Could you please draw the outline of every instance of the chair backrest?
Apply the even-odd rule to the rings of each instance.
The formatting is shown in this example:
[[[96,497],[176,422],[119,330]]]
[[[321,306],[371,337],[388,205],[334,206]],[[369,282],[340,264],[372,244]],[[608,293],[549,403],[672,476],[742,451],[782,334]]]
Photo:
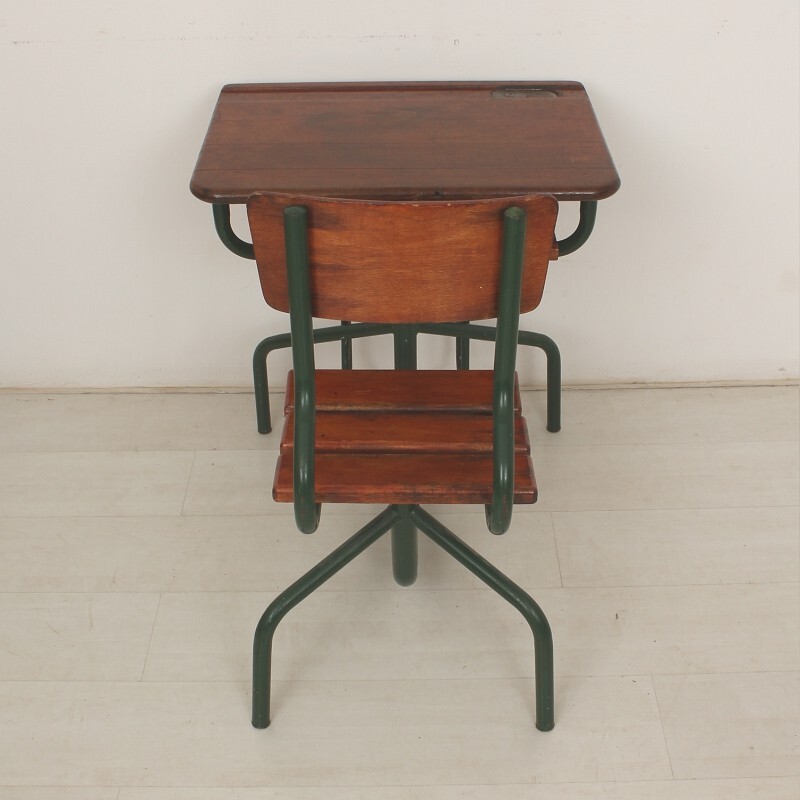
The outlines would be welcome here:
[[[539,195],[472,201],[387,202],[351,200],[268,193],[253,195],[248,202],[248,215],[263,295],[267,303],[278,310],[289,311],[284,233],[284,208],[297,205],[306,209],[308,258],[312,316],[317,318],[391,323],[438,322],[490,319],[497,317],[504,211],[513,205],[524,210],[527,220],[520,312],[529,311],[539,305],[552,252],[557,203],[552,197]]]

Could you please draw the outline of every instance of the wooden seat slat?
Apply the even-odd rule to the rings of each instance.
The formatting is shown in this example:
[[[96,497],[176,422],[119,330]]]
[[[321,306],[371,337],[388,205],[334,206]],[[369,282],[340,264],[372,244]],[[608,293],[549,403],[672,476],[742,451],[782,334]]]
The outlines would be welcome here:
[[[316,414],[316,453],[391,453],[395,452],[418,453],[493,453],[493,421],[491,415],[435,412],[354,411],[336,412],[327,411]],[[515,418],[515,451],[523,454],[531,453],[525,420],[520,416]],[[294,414],[289,413],[286,418],[280,450],[285,452],[293,447]]]
[[[315,457],[315,501],[325,503],[426,504],[489,504],[492,498],[492,459],[491,455],[413,454],[321,454]],[[529,456],[520,453],[515,460],[515,483],[514,502],[520,504],[535,503],[537,494],[533,465]],[[290,451],[279,456],[272,497],[278,502],[293,502],[292,458]]]
[[[316,406],[318,411],[333,410],[382,410],[390,408],[397,411],[465,411],[471,413],[491,414],[493,394],[493,374],[491,370],[418,370],[316,370]],[[284,411],[291,411],[293,407],[294,389],[294,374],[292,370],[289,374]],[[515,382],[514,405],[515,413],[522,412],[518,378]]]

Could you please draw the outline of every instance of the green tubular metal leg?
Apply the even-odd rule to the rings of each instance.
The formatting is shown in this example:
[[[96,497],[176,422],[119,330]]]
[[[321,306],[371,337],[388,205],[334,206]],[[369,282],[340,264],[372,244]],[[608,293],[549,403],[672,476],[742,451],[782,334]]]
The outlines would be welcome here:
[[[528,623],[533,633],[535,654],[536,714],[536,727],[542,731],[552,730],[554,726],[554,678],[552,633],[546,616],[530,595],[460,539],[437,520],[418,506],[412,506],[411,515],[413,521],[420,530],[520,612]]]
[[[518,335],[519,344],[536,347],[542,349],[546,356],[546,373],[547,419],[546,428],[548,432],[557,432],[561,430],[561,359],[559,350],[554,340],[544,334],[528,331],[520,331]]]
[[[561,360],[559,350],[554,340],[541,333],[526,331],[518,331],[518,344],[536,347],[545,351],[547,362],[547,431],[558,432],[561,428]],[[437,323],[417,326],[420,333],[454,337],[458,341],[495,341],[497,336],[496,327],[471,323]]]
[[[291,346],[291,337],[289,333],[271,336],[264,339],[256,346],[253,356],[253,369],[257,423],[258,433],[267,434],[272,430],[269,402],[269,392],[268,375],[266,365],[267,356],[274,350],[287,348]]]
[[[388,531],[400,514],[395,506],[390,506],[279,595],[268,607],[258,623],[254,637],[252,723],[255,728],[266,728],[270,722],[271,666],[272,641],[277,626],[286,614]]]
[[[543,732],[554,728],[554,686],[552,633],[546,616],[530,595],[419,506],[390,506],[279,595],[268,607],[259,621],[254,637],[252,723],[255,728],[266,728],[270,723],[271,675],[272,643],[276,628],[288,612],[380,538],[401,519],[408,516],[412,524],[463,565],[522,614],[531,628],[534,640],[536,715],[536,727]]]

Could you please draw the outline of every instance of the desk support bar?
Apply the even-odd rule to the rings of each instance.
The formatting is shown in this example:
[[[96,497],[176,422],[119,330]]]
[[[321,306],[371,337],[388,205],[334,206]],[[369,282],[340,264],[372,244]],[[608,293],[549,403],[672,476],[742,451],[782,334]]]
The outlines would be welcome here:
[[[558,432],[561,428],[561,361],[560,352],[554,340],[543,334],[531,331],[519,330],[518,335],[518,344],[540,348],[545,352],[547,367],[547,431]],[[488,341],[496,341],[497,329],[493,326],[468,323],[436,323],[417,326],[418,333],[455,337],[457,342],[462,341],[467,343],[471,340]]]
[[[291,348],[291,334],[285,333],[267,337],[256,346],[253,356],[253,365],[255,396],[258,431],[262,434],[268,434],[272,431],[269,403],[269,392],[266,360],[269,353],[279,349]],[[369,337],[393,333],[393,325],[378,323],[354,323],[346,325],[317,328],[313,330],[313,344],[341,341],[349,343],[352,339]]]
[[[574,232],[564,239],[557,242],[559,257],[571,254],[583,246],[590,236],[593,230],[595,222],[597,210],[597,201],[581,201],[580,206],[580,215],[578,224]]]
[[[230,221],[230,206],[226,204],[213,204],[212,208],[215,226],[219,238],[230,251],[243,258],[251,259],[255,258],[252,244],[243,240],[236,235],[232,229]],[[574,232],[564,239],[557,242],[560,257],[571,254],[585,244],[592,232],[595,224],[597,209],[597,201],[581,201],[580,206],[580,216],[578,224]]]
[[[219,238],[228,249],[238,256],[249,259],[255,258],[253,245],[241,239],[233,232],[230,221],[230,206],[226,204],[213,204],[212,208],[215,226]]]

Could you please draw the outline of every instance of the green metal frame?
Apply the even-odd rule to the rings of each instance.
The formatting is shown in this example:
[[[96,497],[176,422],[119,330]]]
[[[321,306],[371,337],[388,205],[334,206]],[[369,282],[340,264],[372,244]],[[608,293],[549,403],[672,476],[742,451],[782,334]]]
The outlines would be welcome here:
[[[255,259],[254,248],[252,244],[243,240],[236,235],[231,227],[230,218],[230,206],[226,204],[212,204],[212,210],[215,228],[219,238],[226,247],[237,256],[253,260]]]
[[[391,505],[277,597],[262,615],[254,636],[252,724],[259,729],[269,726],[272,643],[276,627],[288,612],[388,531],[392,532],[392,561],[395,580],[404,587],[413,583],[417,575],[417,532],[424,533],[524,615],[534,635],[536,695],[536,725],[541,731],[551,730],[554,725],[553,656],[552,635],[545,614],[529,595],[418,505]],[[307,213],[304,207],[294,206],[284,209],[284,224],[293,363],[295,373],[293,475],[295,521],[302,532],[313,533],[319,524],[321,505],[315,502],[314,483],[315,391],[314,353],[315,333],[312,326],[308,268]],[[514,471],[514,383],[526,218],[523,210],[515,207],[503,212],[503,243],[497,329],[490,328],[496,342],[493,393],[494,463],[492,503],[486,507],[487,526],[495,534],[504,533],[509,527],[513,509]],[[410,370],[416,369],[416,334],[426,326],[414,325],[391,326],[395,339],[395,368]],[[456,324],[454,336],[468,336],[476,326]],[[329,340],[335,340],[344,328],[358,330],[358,324],[330,329]]]
[[[490,531],[495,534],[505,533],[510,525],[513,507],[514,477],[514,395],[515,373],[526,224],[526,216],[523,210],[513,206],[504,212],[502,258],[498,303],[498,320],[495,346],[493,400],[493,495],[491,505],[486,507],[486,520]]]
[[[416,527],[521,613],[531,629],[534,641],[535,688],[535,725],[541,731],[551,731],[555,723],[553,642],[551,628],[543,611],[529,594],[418,505],[388,507],[284,591],[268,606],[257,625],[254,638],[252,716],[252,726],[262,729],[270,726],[272,644],[276,628],[287,613],[386,533],[407,518]]]
[[[546,356],[547,428],[548,432],[558,432],[561,428],[561,360],[559,350],[554,340],[541,333],[529,331],[518,331],[518,341],[520,345],[535,347],[543,350]],[[291,347],[291,336],[287,333],[267,337],[256,346],[253,356],[253,367],[257,423],[259,434],[269,434],[272,429],[269,401],[269,387],[267,369],[267,357],[273,351]],[[457,350],[457,368],[469,370],[469,340],[496,341],[496,327],[464,323],[437,323],[414,326],[416,333],[455,337]],[[352,323],[348,325],[340,325],[314,329],[314,343],[341,341],[343,350],[346,342],[359,338],[396,334],[395,326],[388,324]],[[415,346],[416,340],[405,335],[402,339],[405,347]],[[343,361],[343,368],[352,368],[352,351],[350,351],[350,362]],[[416,363],[416,350],[413,355],[404,356],[410,362]],[[395,354],[400,346],[395,335]]]
[[[321,504],[314,502],[315,468],[315,379],[314,346],[309,283],[306,208],[292,205],[284,210],[284,222],[287,277],[294,376],[294,416],[293,483],[295,517],[298,528],[305,533],[315,533],[319,523]]]
[[[546,353],[547,376],[547,431],[558,432],[561,428],[561,360],[559,350],[554,340],[541,333],[519,330],[517,337],[518,344],[542,349]],[[418,333],[455,337],[458,346],[459,342],[472,340],[492,342],[497,340],[498,330],[495,326],[467,323],[437,323],[418,325]],[[467,353],[467,366],[461,368],[468,368],[468,350]]]
[[[291,333],[268,336],[258,344],[253,355],[253,365],[255,396],[258,430],[262,434],[268,434],[272,431],[269,401],[269,386],[266,365],[268,355],[275,350],[291,348]],[[344,323],[346,324],[313,329],[313,340],[315,344],[340,341],[344,355],[346,348],[350,355],[349,367],[343,357],[343,368],[352,368],[352,356],[351,343],[353,339],[393,334],[393,326],[388,324],[356,323]]]
[[[564,239],[557,241],[558,252],[560,257],[568,255],[574,252],[584,245],[593,231],[596,219],[597,209],[597,201],[580,201],[579,221],[574,232]]]
[[[266,728],[270,723],[271,667],[272,643],[276,628],[285,615],[384,534],[398,520],[399,514],[396,507],[389,507],[311,569],[278,596],[266,609],[257,625],[254,638],[253,665],[252,723],[255,728]]]
[[[390,325],[369,326],[342,321],[342,325],[314,331],[314,343],[340,340],[342,369],[352,369],[352,339],[394,333],[396,360],[399,346],[407,359],[416,361],[416,350],[410,354],[412,343],[407,341],[408,334],[400,334]],[[536,332],[520,331],[518,339],[519,344],[541,348],[545,352],[547,369],[546,377],[547,395],[547,431],[558,432],[561,428],[561,360],[557,345],[550,337]],[[272,431],[266,359],[272,351],[291,347],[290,334],[280,334],[265,338],[256,346],[253,356],[253,369],[258,433],[266,434]],[[437,324],[417,328],[416,332],[456,337],[456,365],[458,369],[469,369],[470,355],[470,340],[475,339],[489,341],[496,337],[487,335],[491,328],[483,325],[479,332],[474,325],[457,333],[447,333]],[[244,258],[255,259],[253,245],[239,238],[232,229],[230,221],[230,206],[225,204],[212,204],[216,232],[223,244],[235,254]],[[573,233],[557,243],[560,256],[570,255],[586,243],[594,228],[598,201],[581,201],[578,225]],[[398,345],[398,338],[406,343]]]

